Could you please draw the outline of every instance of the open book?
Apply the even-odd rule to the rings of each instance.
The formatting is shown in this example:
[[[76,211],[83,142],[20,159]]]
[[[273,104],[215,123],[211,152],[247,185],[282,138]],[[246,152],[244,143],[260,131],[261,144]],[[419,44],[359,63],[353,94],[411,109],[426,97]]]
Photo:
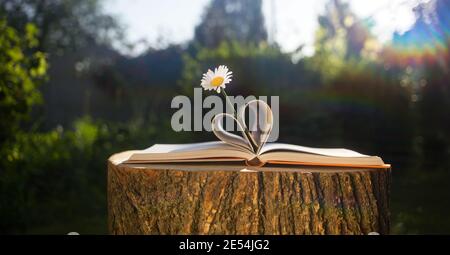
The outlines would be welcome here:
[[[241,161],[250,166],[261,166],[267,163],[274,164],[289,164],[315,166],[331,166],[377,168],[389,168],[390,166],[384,163],[380,157],[364,155],[357,152],[345,149],[336,149],[314,148],[282,143],[266,143],[272,130],[273,122],[273,115],[269,106],[261,100],[254,100],[245,105],[236,116],[225,113],[217,114],[212,121],[212,131],[222,141],[186,144],[157,144],[145,150],[134,152],[125,163],[176,163],[209,162],[220,162]],[[224,121],[227,117],[236,123],[242,133],[242,137],[224,130]],[[243,120],[247,108],[256,121],[250,123],[250,130]]]
[[[353,167],[376,168],[387,168],[391,166],[385,164],[380,157],[364,155],[357,152],[345,149],[332,149],[314,148],[282,143],[267,143],[261,149],[257,156],[252,152],[239,147],[233,146],[221,141],[211,142],[185,144],[156,144],[147,149],[133,153],[125,163],[166,163],[199,162],[224,162],[237,161],[246,162],[253,165],[269,163],[276,164],[290,164],[316,166],[334,166]]]

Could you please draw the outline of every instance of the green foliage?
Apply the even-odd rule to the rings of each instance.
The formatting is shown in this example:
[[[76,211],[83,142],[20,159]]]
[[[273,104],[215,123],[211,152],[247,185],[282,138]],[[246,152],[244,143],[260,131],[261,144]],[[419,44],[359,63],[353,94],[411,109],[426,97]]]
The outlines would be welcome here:
[[[320,27],[316,33],[316,41],[315,54],[311,61],[314,69],[321,70],[322,75],[325,80],[330,80],[337,76],[337,75],[345,65],[345,55],[346,51],[344,30],[337,31],[336,35],[332,38],[327,38],[326,35],[327,31],[324,27]]]
[[[325,14],[319,17],[319,27],[315,35],[315,54],[310,60],[310,64],[312,68],[320,71],[323,80],[327,82],[335,78],[346,66],[357,65],[361,62],[373,61],[376,57],[376,52],[378,45],[370,31],[370,23],[357,17],[349,7],[348,3],[344,3],[341,1],[330,1],[326,6]]]
[[[34,51],[38,44],[36,37],[38,29],[32,24],[27,24],[25,28],[25,34],[21,35],[13,28],[9,26],[5,20],[0,20],[0,117],[2,120],[0,123],[0,145],[18,128],[21,122],[27,118],[32,106],[41,101],[41,96],[37,88],[40,83],[46,78],[47,63],[44,52]]]
[[[102,9],[102,0],[58,0],[46,1],[24,0],[2,0],[0,4],[0,16],[6,17],[12,27],[23,33],[26,24],[32,22],[39,28],[38,37],[41,49],[50,52],[60,54],[67,50],[76,49],[89,43],[94,41],[104,44],[111,45],[113,40],[117,44],[123,43],[123,36],[122,29],[118,22],[110,15],[104,13]]]
[[[439,59],[439,67],[427,66],[421,72],[415,90],[403,85],[404,71],[390,67],[390,63],[377,54],[377,44],[364,20],[359,19],[347,5],[337,0],[330,1],[323,16],[319,17],[319,28],[316,34],[315,52],[313,56],[292,62],[293,54],[281,52],[279,48],[267,44],[265,30],[261,22],[260,1],[218,0],[211,5],[196,32],[196,37],[186,50],[181,46],[173,46],[160,50],[152,50],[136,58],[120,58],[108,69],[95,75],[94,80],[101,86],[88,88],[88,93],[96,92],[89,108],[93,115],[78,119],[68,118],[69,125],[46,130],[36,123],[31,130],[20,128],[29,115],[31,107],[41,101],[38,85],[46,78],[47,64],[44,53],[36,48],[48,49],[50,55],[93,41],[103,41],[116,23],[100,11],[100,0],[57,0],[53,1],[8,0],[0,2],[0,15],[6,15],[9,25],[3,19],[0,23],[0,233],[66,233],[73,230],[82,233],[106,233],[106,161],[109,156],[120,151],[144,148],[155,143],[195,142],[215,138],[205,132],[175,133],[170,128],[170,101],[178,92],[173,83],[177,79],[183,95],[191,95],[194,88],[199,87],[201,75],[209,68],[224,64],[230,67],[235,77],[227,90],[230,95],[280,95],[280,141],[318,147],[345,147],[366,153],[379,155],[394,166],[392,192],[392,215],[394,233],[422,233],[443,232],[450,228],[448,199],[449,153],[450,135],[448,73],[448,55],[442,54]],[[250,7],[240,11],[234,7],[228,14],[226,3],[246,2]],[[99,120],[97,109],[103,107],[110,121]],[[101,107],[96,103],[98,94],[107,102]],[[37,25],[30,24],[30,12],[35,13]],[[416,67],[407,67],[407,73],[417,75]],[[83,108],[84,102],[74,101],[73,107]],[[61,123],[56,117],[52,122]],[[224,23],[214,24],[218,19]]]
[[[183,55],[184,67],[182,72],[180,84],[186,88],[186,92],[190,93],[193,87],[197,86],[199,83],[199,78],[208,68],[212,68],[221,64],[226,64],[233,70],[242,70],[242,64],[238,63],[241,60],[261,58],[268,58],[283,57],[278,49],[270,47],[266,44],[257,45],[253,44],[243,44],[236,41],[228,42],[223,41],[217,48],[209,48],[197,46],[193,55],[186,53]]]
[[[63,234],[70,231],[77,231],[81,233],[106,233],[106,172],[105,163],[108,157],[114,153],[128,149],[143,148],[155,142],[157,136],[167,139],[166,134],[156,133],[155,129],[149,128],[142,123],[134,122],[118,124],[94,121],[89,116],[76,121],[72,129],[66,130],[60,127],[48,132],[17,132],[15,137],[5,144],[0,152],[4,159],[0,179],[0,233],[31,233],[40,232],[59,233]],[[95,219],[95,228],[86,224],[82,219]]]
[[[206,71],[219,65],[224,64],[228,66],[233,72],[234,76],[240,78],[233,80],[232,85],[227,87],[230,95],[266,95],[271,92],[276,95],[285,91],[281,88],[291,88],[302,89],[302,85],[309,85],[316,82],[317,78],[316,73],[311,70],[307,70],[304,62],[293,63],[290,54],[282,53],[279,48],[268,45],[264,43],[260,44],[243,44],[236,41],[230,42],[223,42],[216,48],[196,47],[194,53],[185,53],[183,56],[184,65],[179,84],[184,89],[183,93],[190,95],[195,87],[199,87],[201,74]]]

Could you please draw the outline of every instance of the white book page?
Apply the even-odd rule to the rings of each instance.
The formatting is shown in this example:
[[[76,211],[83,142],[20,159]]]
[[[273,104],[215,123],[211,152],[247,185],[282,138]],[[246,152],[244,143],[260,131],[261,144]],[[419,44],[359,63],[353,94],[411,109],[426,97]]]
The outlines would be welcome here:
[[[261,148],[260,154],[263,154],[267,152],[274,151],[283,151],[300,152],[321,155],[325,156],[338,157],[371,157],[351,150],[339,148],[315,148],[296,145],[281,143],[266,143],[262,149]]]
[[[186,144],[156,144],[144,150],[140,151],[140,153],[165,153],[186,152],[190,152],[208,150],[213,149],[236,150],[240,150],[240,148],[230,145],[220,141],[213,141],[211,142],[192,143]]]
[[[144,162],[164,162],[181,161],[179,162],[188,161],[196,161],[213,158],[218,159],[225,159],[227,162],[230,158],[243,160],[253,156],[246,149],[229,145],[223,142],[205,142],[203,143],[179,144],[156,144],[147,149],[135,152],[129,157],[128,162],[134,162],[139,161]]]

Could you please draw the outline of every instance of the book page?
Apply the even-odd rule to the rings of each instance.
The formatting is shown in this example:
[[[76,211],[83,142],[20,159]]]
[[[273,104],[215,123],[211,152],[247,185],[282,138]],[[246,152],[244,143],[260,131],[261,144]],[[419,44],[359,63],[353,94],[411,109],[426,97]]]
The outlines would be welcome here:
[[[380,166],[385,165],[381,158],[374,156],[353,157],[349,157],[327,156],[315,154],[298,152],[280,151],[271,151],[273,152],[268,152],[260,156],[262,161],[271,163],[300,164],[310,165],[325,166]]]
[[[214,141],[210,142],[193,143],[183,144],[156,144],[146,149],[141,151],[143,153],[162,153],[179,152],[194,151],[220,148],[230,148],[231,146],[224,143],[225,142],[217,141]]]
[[[214,159],[217,161],[221,161],[221,159],[229,160],[234,159],[247,159],[253,157],[253,154],[249,152],[246,149],[234,146],[219,141],[217,142],[191,143],[192,144],[156,144],[147,149],[135,152],[130,157],[126,162],[139,161],[147,162],[156,161],[160,162],[181,161],[192,161],[190,160],[200,161],[203,159]]]
[[[333,157],[371,157],[351,150],[339,148],[315,148],[296,145],[281,143],[266,143],[260,152],[260,155],[268,152],[279,151],[301,152],[304,153],[314,154]]]
[[[211,142],[184,144],[157,144],[147,149],[134,152],[127,161],[127,163],[145,163],[158,162],[162,163],[189,162],[219,162],[248,160],[253,159],[254,154],[245,149],[219,141]],[[351,150],[335,148],[314,148],[289,144],[279,143],[270,143],[263,146],[262,153],[258,157],[261,161],[282,164],[289,164],[293,163],[298,164],[332,165],[353,166],[379,166],[383,164],[382,158],[365,155]]]

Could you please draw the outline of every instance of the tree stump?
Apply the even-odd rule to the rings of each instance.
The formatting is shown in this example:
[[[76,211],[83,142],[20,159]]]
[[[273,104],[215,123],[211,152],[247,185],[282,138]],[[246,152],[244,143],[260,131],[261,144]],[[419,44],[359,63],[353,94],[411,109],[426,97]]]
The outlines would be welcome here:
[[[108,210],[109,230],[111,234],[366,234],[370,232],[389,234],[389,207],[390,169],[364,169],[287,166],[275,166],[255,168],[236,165],[186,164],[125,164],[121,162],[133,152],[125,152],[111,156],[108,162]]]

